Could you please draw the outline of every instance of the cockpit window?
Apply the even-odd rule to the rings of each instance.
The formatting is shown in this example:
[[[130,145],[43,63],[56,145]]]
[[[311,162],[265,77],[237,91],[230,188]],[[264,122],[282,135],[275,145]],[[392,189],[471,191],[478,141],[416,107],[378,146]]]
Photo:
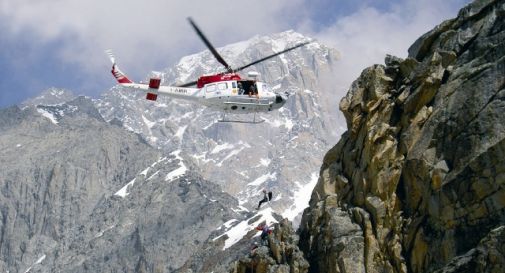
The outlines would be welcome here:
[[[262,85],[262,89],[263,91],[272,92],[272,91],[268,85],[264,83]]]
[[[214,92],[216,89],[216,85],[212,84],[213,85],[207,85],[206,90],[208,92]]]

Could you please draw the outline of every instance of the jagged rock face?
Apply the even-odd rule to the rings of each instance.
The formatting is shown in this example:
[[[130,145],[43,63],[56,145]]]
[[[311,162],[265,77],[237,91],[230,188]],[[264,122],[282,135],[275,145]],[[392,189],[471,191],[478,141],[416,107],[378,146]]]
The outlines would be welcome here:
[[[180,163],[177,159],[170,157],[165,159],[161,159],[146,172],[136,176],[134,186],[125,197],[112,196],[101,201],[94,210],[88,221],[76,230],[73,237],[60,252],[54,253],[54,259],[49,267],[52,271],[71,272],[172,272],[183,265],[189,257],[207,241],[211,233],[216,233],[216,227],[231,218],[241,219],[242,215],[231,210],[238,205],[236,200],[221,191],[219,187],[206,181],[197,174],[191,171],[171,180],[166,180],[165,177],[175,170]]]
[[[2,110],[0,116],[0,165],[0,201],[0,256],[5,266],[0,271],[10,270],[14,272],[25,270],[22,266],[35,262],[47,250],[57,246],[58,242],[70,239],[68,230],[85,219],[105,192],[121,186],[123,182],[140,170],[146,160],[154,159],[158,153],[134,135],[124,135],[122,128],[109,125],[103,121],[90,100],[79,98],[55,112],[62,113],[66,112],[66,116],[58,121],[46,108],[28,108],[24,110],[14,107]]]
[[[291,222],[286,219],[274,214],[274,216],[278,222],[270,226],[273,232],[269,236],[268,243],[264,243],[260,238],[261,231],[251,228],[246,236],[229,248],[221,250],[224,242],[222,237],[217,237],[220,239],[209,239],[199,251],[180,268],[175,272],[180,273],[205,272],[223,273],[272,272],[290,272],[303,273],[308,272],[308,263],[301,252],[298,247],[299,236],[295,233]],[[254,222],[260,218],[258,214],[249,219]]]
[[[505,261],[505,246],[503,243],[505,240],[505,227],[501,226],[493,230],[485,237],[481,240],[477,246],[463,255],[457,257],[452,260],[450,264],[439,270],[435,271],[435,273],[456,273],[454,272],[462,273],[485,272],[502,272]]]
[[[366,69],[353,84],[347,96],[341,100],[340,107],[346,118],[348,129],[337,145],[326,154],[318,182],[312,196],[310,209],[305,210],[301,227],[301,246],[311,264],[311,272],[459,272],[497,272],[505,266],[503,256],[505,213],[505,125],[502,115],[505,109],[505,1],[482,0],[474,2],[461,10],[457,18],[445,22],[423,36],[409,49],[409,58],[403,60],[390,56],[386,57],[386,66],[378,65]],[[343,216],[349,220],[336,220]]]
[[[163,150],[179,149],[193,159],[205,178],[222,186],[225,191],[237,197],[246,208],[253,209],[261,198],[261,189],[268,186],[274,193],[273,207],[291,219],[303,210],[303,206],[297,206],[301,195],[307,191],[304,187],[313,188],[317,180],[317,174],[321,159],[326,151],[335,143],[342,132],[333,130],[337,125],[345,122],[335,105],[344,94],[336,94],[332,84],[338,80],[332,70],[339,57],[338,51],[315,42],[249,68],[260,73],[260,79],[270,85],[274,91],[292,93],[283,109],[255,116],[267,120],[260,124],[219,123],[222,113],[208,109],[201,105],[170,98],[159,97],[157,102],[147,101],[144,93],[137,93],[117,87],[107,92],[96,102],[105,120],[119,119],[126,128],[142,135],[149,143]],[[253,39],[217,49],[232,66],[237,67],[310,39],[294,32],[287,32]],[[208,51],[197,54],[185,57],[175,66],[157,74],[165,84],[193,81],[203,74],[221,73],[223,68]],[[253,115],[228,115],[228,119],[253,120]],[[247,75],[249,69],[241,74]]]
[[[181,157],[179,150],[163,156],[159,150],[150,146],[138,135],[125,131],[122,127],[105,122],[91,100],[80,97],[72,101],[49,106],[29,106],[23,109],[12,107],[0,111],[0,226],[0,272],[171,272],[182,265],[209,237],[220,225],[232,218],[240,220],[246,216],[237,207],[238,203],[235,199],[223,192],[220,187],[205,180],[194,171],[195,167]]]
[[[295,233],[290,222],[286,219],[273,226],[273,232],[268,239],[268,246],[261,246],[232,264],[229,273],[244,273],[248,272],[267,273],[304,273],[308,272],[308,263],[303,256],[297,245],[298,241],[298,237]]]

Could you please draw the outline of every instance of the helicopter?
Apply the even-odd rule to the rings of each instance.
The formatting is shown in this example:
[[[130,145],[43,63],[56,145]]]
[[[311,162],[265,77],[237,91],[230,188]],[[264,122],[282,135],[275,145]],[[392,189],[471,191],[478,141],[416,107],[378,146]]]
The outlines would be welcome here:
[[[218,62],[224,66],[224,71],[220,73],[211,75],[202,75],[197,80],[174,86],[161,85],[161,79],[156,77],[150,78],[149,83],[136,83],[131,80],[119,69],[114,55],[110,50],[106,50],[113,65],[111,72],[121,86],[137,91],[145,91],[147,100],[156,101],[159,96],[168,96],[177,99],[182,99],[196,102],[215,110],[223,112],[223,116],[220,122],[260,123],[265,120],[260,119],[256,120],[256,113],[263,112],[267,112],[279,109],[287,102],[289,94],[275,92],[265,83],[258,80],[258,73],[253,71],[248,73],[248,78],[243,79],[237,72],[254,65],[282,54],[306,45],[311,42],[301,43],[237,68],[232,68],[222,57],[191,18],[187,18],[190,24]],[[235,120],[225,119],[226,113],[239,114],[255,113],[252,121]]]

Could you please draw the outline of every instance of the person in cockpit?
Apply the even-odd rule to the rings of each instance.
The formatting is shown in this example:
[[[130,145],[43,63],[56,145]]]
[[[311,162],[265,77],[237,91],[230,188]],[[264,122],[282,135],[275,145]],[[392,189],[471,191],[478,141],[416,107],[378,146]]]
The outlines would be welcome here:
[[[241,82],[238,82],[238,90],[239,88],[238,93],[239,95],[243,95],[245,91],[243,87]]]
[[[250,86],[249,91],[249,97],[253,96],[253,95],[257,97],[258,98],[259,98],[258,91],[256,87],[256,84],[254,83]]]

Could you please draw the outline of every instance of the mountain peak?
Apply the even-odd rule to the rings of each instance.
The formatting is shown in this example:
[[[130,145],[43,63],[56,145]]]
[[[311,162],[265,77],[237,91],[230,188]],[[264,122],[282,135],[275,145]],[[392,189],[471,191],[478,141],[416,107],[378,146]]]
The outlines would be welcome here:
[[[262,36],[256,35],[247,40],[241,41],[218,48],[216,49],[232,67],[239,67],[245,64],[275,53],[304,42],[311,41],[312,43],[304,47],[292,51],[267,61],[265,63],[283,59],[285,55],[298,56],[304,51],[315,53],[322,50],[327,52],[332,51],[336,58],[339,59],[339,54],[336,50],[319,43],[313,39],[293,30],[286,31]],[[183,57],[179,61],[174,68],[168,68],[163,71],[162,80],[170,82],[185,82],[193,80],[204,74],[213,74],[223,72],[223,67],[215,59],[211,54],[209,50],[204,51]]]
[[[61,104],[74,99],[77,96],[71,91],[66,89],[62,89],[54,87],[51,87],[44,91],[37,97],[28,99],[22,102],[20,106],[24,107],[32,105],[34,106],[41,105],[56,105]]]

